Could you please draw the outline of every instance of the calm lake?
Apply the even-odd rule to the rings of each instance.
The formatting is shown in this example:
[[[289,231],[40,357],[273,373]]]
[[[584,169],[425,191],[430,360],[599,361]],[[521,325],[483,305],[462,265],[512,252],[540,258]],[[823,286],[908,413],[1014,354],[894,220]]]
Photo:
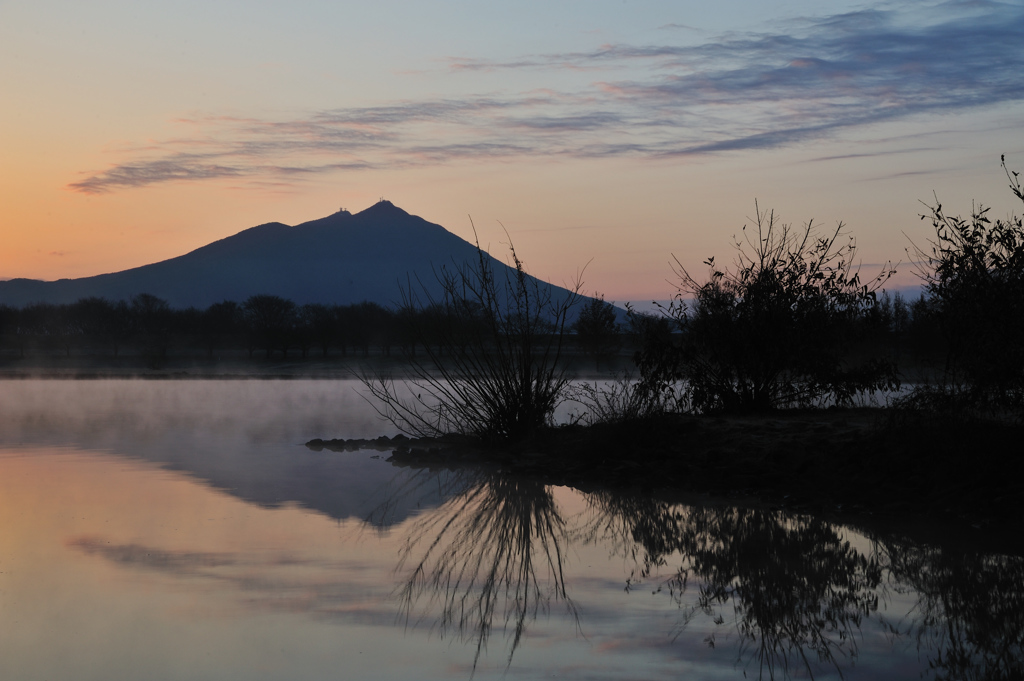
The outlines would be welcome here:
[[[758,508],[661,503],[642,496],[555,488],[489,471],[434,471],[393,466],[388,451],[315,452],[302,444],[313,438],[369,438],[396,433],[359,394],[359,383],[341,380],[133,381],[0,380],[0,680],[118,680],[522,679],[1012,678],[1024,668],[1024,559],[980,552],[961,540],[953,548],[836,525],[814,517]]]

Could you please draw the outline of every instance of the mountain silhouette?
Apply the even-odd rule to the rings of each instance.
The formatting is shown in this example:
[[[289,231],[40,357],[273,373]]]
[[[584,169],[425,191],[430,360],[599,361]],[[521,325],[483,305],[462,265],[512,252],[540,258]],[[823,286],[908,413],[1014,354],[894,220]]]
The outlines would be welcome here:
[[[478,257],[475,245],[384,200],[356,214],[343,211],[295,226],[274,222],[253,227],[175,258],[119,272],[82,278],[51,281],[16,279],[0,282],[0,304],[22,306],[38,302],[69,303],[94,295],[111,300],[125,300],[143,292],[155,295],[177,308],[204,307],[225,300],[243,301],[256,294],[275,294],[299,303],[352,304],[370,300],[389,307],[401,302],[403,287],[420,291],[424,285],[433,296],[441,295],[435,272],[442,267],[474,265]],[[509,266],[488,256],[497,276]]]

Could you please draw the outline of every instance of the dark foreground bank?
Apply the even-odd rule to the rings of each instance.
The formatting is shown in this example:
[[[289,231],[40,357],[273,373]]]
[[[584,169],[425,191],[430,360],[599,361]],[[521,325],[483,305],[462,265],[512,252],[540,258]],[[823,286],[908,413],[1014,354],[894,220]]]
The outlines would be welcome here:
[[[921,414],[879,409],[781,411],[769,415],[720,417],[668,415],[638,423],[617,423],[551,428],[527,443],[501,448],[483,447],[464,439],[416,440],[403,437],[369,440],[312,440],[307,447],[341,451],[370,446],[390,452],[395,465],[437,468],[487,467],[557,485],[588,489],[600,488],[631,489],[666,499],[695,494],[745,500],[833,516],[858,516],[889,527],[912,526],[921,521],[1014,534],[1023,520],[1024,480],[1014,472],[1024,428],[1014,423],[952,420]]]

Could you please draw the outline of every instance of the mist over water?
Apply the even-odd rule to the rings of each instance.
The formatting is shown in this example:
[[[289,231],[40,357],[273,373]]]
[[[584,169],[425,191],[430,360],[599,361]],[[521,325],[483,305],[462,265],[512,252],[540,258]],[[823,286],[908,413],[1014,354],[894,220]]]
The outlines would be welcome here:
[[[188,432],[232,442],[293,442],[299,445],[315,437],[367,438],[397,434],[397,430],[368,407],[359,381],[311,380],[202,380],[180,381],[129,379],[102,380],[28,380],[4,382],[0,395],[0,410],[4,425],[0,440],[8,443],[20,441],[42,442],[64,440],[84,443],[95,437],[126,438]]]

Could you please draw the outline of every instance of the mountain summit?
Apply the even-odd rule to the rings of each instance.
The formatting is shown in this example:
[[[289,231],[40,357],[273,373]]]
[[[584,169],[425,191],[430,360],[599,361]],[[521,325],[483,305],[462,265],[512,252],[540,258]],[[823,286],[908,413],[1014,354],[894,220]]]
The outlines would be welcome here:
[[[83,278],[52,281],[16,279],[0,283],[0,304],[22,306],[38,302],[70,303],[91,295],[119,301],[146,292],[167,300],[172,307],[205,307],[224,300],[242,301],[255,294],[275,294],[299,303],[351,304],[369,300],[389,307],[401,301],[401,286],[418,280],[437,293],[435,268],[476,262],[477,254],[475,246],[442,228],[383,200],[355,215],[343,210],[332,215],[295,226],[274,222],[253,227],[175,258],[119,272]],[[492,261],[496,273],[507,266],[502,262]]]

